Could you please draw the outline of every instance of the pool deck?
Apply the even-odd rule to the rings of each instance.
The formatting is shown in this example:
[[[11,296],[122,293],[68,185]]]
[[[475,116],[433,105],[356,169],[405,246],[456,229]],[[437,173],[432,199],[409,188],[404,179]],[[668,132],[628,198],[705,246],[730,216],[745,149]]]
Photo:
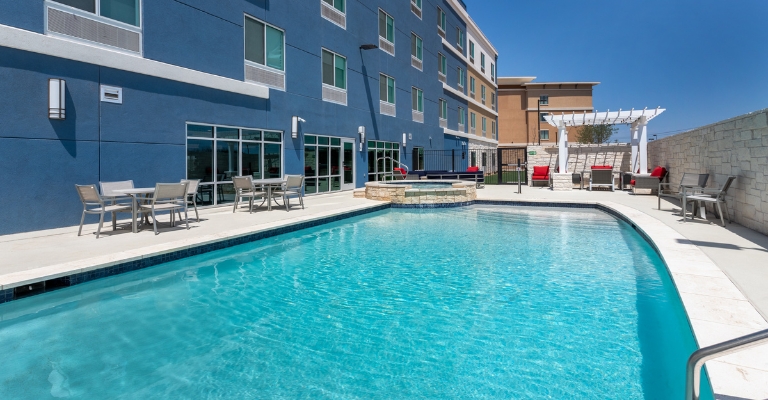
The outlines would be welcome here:
[[[656,209],[656,196],[636,196],[626,192],[590,191],[582,190],[555,192],[545,188],[523,187],[523,193],[516,194],[517,186],[488,186],[477,191],[478,200],[509,200],[535,203],[540,201],[553,202],[601,204],[631,219],[637,227],[653,240],[665,261],[681,296],[698,342],[702,347],[760,330],[768,328],[768,237],[735,224],[728,224],[725,228],[709,221],[696,220],[683,223],[679,214],[680,206],[662,200],[662,211]],[[357,198],[348,192],[306,197],[304,210],[294,205],[289,213],[277,206],[270,212],[262,208],[250,215],[245,208],[235,213],[228,207],[201,210],[199,223],[192,220],[191,229],[164,227],[156,237],[150,228],[133,235],[128,228],[111,231],[111,224],[105,224],[100,240],[94,237],[96,224],[85,225],[82,238],[77,236],[77,227],[72,227],[0,236],[0,289],[6,289],[190,248],[266,230],[318,220],[379,206],[381,202]],[[723,399],[768,399],[768,345],[708,362],[707,366],[717,397]],[[159,221],[167,221],[167,215]]]

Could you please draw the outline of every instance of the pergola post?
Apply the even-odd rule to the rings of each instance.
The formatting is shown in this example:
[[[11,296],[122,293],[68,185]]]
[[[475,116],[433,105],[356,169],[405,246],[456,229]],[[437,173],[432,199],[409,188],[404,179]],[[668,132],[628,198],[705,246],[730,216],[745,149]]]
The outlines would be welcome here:
[[[568,134],[567,129],[565,123],[561,122],[558,124],[559,154],[559,160],[558,165],[559,169],[559,173],[567,173],[568,149]]]
[[[644,115],[638,120],[639,140],[638,153],[640,173],[644,174],[648,172],[647,147],[647,119]]]
[[[639,132],[637,120],[630,125],[631,151],[630,172],[634,173],[638,172],[639,168],[639,161],[638,157],[639,151]]]

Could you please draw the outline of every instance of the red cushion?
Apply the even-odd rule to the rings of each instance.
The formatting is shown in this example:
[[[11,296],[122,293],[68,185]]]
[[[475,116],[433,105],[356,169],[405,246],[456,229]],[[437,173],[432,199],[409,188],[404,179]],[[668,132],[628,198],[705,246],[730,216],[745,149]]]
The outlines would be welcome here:
[[[406,173],[404,169],[402,168],[393,168],[394,171],[399,172],[400,172],[401,175],[405,175]]]
[[[630,182],[631,187],[632,186],[635,186],[636,182],[636,180],[632,179]]]
[[[534,166],[533,172],[533,176],[547,176],[549,173],[549,166]]]
[[[613,169],[613,167],[609,165],[604,165],[600,166],[596,165],[594,166],[592,166],[591,169],[596,170]]]
[[[549,175],[533,175],[532,178],[532,180],[549,180]]]
[[[666,169],[660,166],[657,166],[652,172],[650,176],[655,177],[661,178],[666,171],[664,170]]]
[[[473,167],[469,167],[466,172],[479,172],[479,167],[475,166],[471,166]]]

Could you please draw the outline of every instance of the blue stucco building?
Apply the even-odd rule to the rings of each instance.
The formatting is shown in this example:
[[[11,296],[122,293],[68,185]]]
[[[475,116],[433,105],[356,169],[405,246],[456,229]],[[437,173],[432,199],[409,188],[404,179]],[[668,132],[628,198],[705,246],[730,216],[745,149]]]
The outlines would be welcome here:
[[[473,139],[460,124],[469,108],[466,89],[455,86],[467,69],[466,45],[456,45],[471,22],[461,0],[286,0],[3,0],[0,15],[0,142],[0,235],[78,224],[82,208],[73,185],[131,179],[138,188],[188,178],[202,180],[199,202],[210,206],[232,201],[231,176],[246,174],[259,178],[305,173],[308,194],[362,187],[366,181],[386,178],[398,160],[412,169],[424,168],[420,155],[429,150],[464,150]],[[49,119],[49,82],[52,78],[65,81],[65,119]],[[294,138],[291,121],[294,115],[303,119]],[[379,48],[362,49],[369,43]]]

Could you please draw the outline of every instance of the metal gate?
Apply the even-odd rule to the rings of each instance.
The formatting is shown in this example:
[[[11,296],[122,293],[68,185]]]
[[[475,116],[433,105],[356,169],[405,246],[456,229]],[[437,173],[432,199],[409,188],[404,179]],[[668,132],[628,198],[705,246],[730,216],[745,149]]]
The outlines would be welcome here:
[[[509,184],[517,184],[520,179],[523,184],[527,184],[527,153],[525,148],[497,148],[498,158],[496,182],[489,182],[489,178],[486,176],[486,183]]]

